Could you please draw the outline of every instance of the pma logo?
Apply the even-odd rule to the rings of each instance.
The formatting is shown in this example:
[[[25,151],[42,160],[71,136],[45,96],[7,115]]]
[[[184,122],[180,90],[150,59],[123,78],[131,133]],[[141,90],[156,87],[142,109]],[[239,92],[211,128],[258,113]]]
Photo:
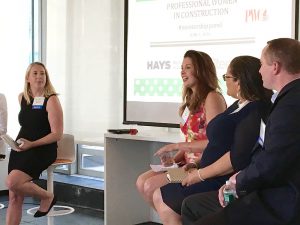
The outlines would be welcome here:
[[[255,22],[259,22],[266,21],[268,18],[268,14],[267,9],[249,9],[245,11],[245,21],[246,23]]]

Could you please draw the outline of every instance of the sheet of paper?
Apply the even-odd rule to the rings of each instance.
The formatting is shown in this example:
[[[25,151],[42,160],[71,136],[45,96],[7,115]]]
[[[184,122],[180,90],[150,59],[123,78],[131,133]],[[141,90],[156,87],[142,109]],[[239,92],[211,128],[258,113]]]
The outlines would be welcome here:
[[[167,169],[174,168],[178,168],[178,165],[177,164],[173,164],[173,166],[167,167],[166,167],[162,165],[156,165],[150,164],[151,169],[155,172],[167,171]]]

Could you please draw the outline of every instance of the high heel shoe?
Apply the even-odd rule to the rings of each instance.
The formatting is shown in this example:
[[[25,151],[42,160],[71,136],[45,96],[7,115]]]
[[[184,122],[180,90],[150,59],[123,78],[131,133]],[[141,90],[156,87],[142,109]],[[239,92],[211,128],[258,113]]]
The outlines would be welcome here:
[[[47,211],[45,212],[43,212],[39,210],[38,209],[34,215],[34,217],[39,217],[46,216],[49,212],[51,209],[55,204],[57,200],[56,196],[55,195]]]

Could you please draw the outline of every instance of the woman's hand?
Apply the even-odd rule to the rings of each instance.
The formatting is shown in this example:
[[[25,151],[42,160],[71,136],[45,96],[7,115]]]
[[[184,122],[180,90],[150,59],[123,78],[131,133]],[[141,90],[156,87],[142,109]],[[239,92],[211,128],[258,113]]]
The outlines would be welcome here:
[[[199,175],[198,177],[198,172],[196,168],[192,168],[194,169],[190,169],[188,172],[188,176],[183,180],[181,184],[183,185],[181,186],[189,186],[196,183],[200,182]]]
[[[33,142],[30,141],[26,139],[22,138],[21,138],[17,140],[17,142],[19,145],[19,149],[16,151],[20,150],[18,151],[25,151],[33,147],[34,147],[34,146]]]
[[[197,169],[197,163],[195,162],[190,162],[192,163],[188,163],[183,166],[183,169],[186,171],[190,171],[192,169]]]
[[[169,144],[167,145],[166,145],[159,149],[154,155],[155,156],[160,156],[164,153],[166,152],[170,152],[178,149],[177,144]]]

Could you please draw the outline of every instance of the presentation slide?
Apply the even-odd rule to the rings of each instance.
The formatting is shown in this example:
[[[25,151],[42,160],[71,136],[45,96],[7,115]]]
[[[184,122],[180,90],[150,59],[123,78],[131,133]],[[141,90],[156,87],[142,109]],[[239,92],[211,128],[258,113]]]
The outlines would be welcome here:
[[[126,85],[124,123],[154,124],[179,124],[180,120],[177,109],[182,101],[182,82],[180,74],[183,55],[187,50],[192,49],[208,53],[215,63],[222,92],[229,106],[235,100],[226,95],[226,86],[221,76],[226,72],[229,62],[235,57],[241,55],[251,55],[259,58],[262,49],[268,40],[281,37],[294,37],[295,29],[295,2],[291,0],[253,0],[249,1],[243,0],[127,0],[127,41],[125,48],[125,57],[126,69],[125,73]]]

